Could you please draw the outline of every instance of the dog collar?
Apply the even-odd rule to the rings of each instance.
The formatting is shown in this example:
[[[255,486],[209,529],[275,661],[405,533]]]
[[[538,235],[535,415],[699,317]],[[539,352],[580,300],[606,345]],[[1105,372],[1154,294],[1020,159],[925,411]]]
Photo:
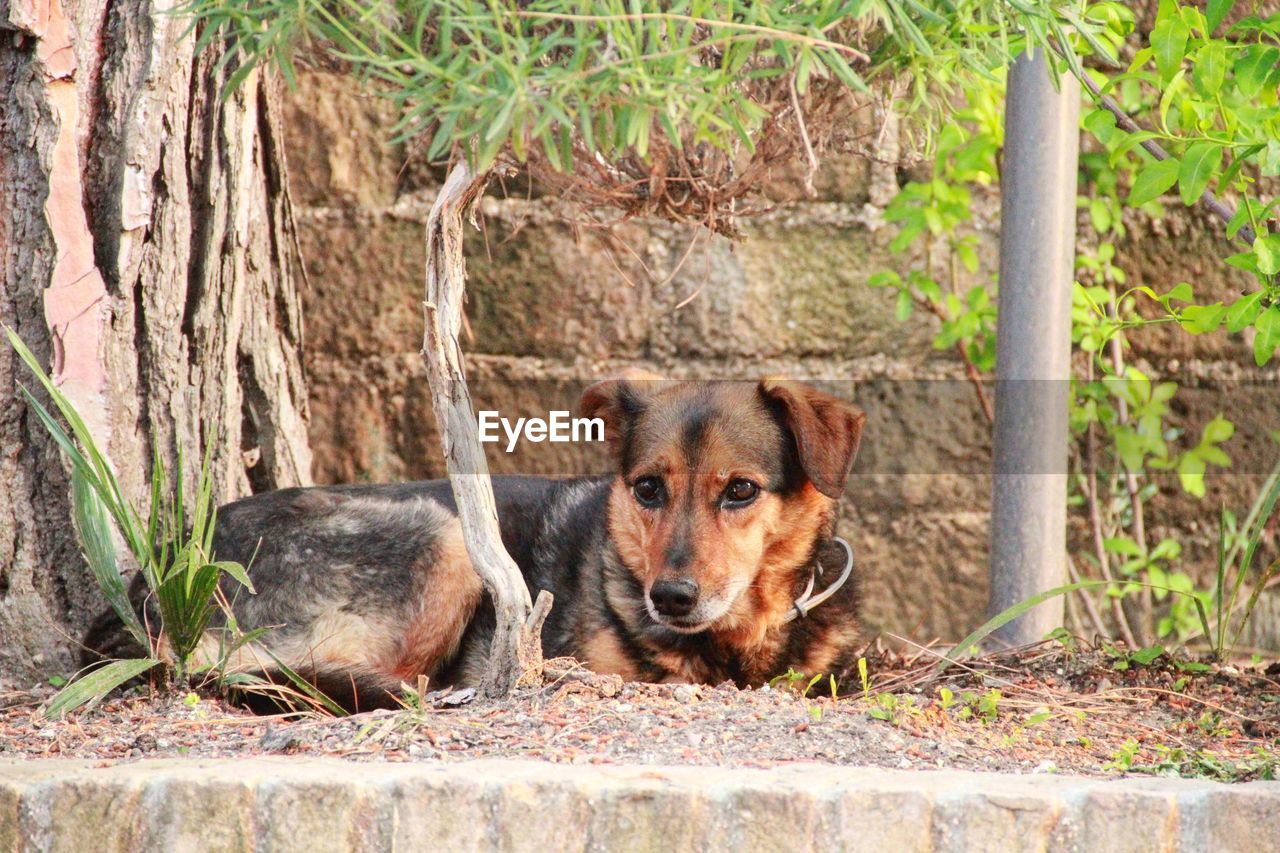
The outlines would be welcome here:
[[[854,558],[851,546],[843,538],[833,536],[833,541],[839,543],[846,551],[846,563],[840,576],[830,585],[817,594],[813,593],[816,577],[822,573],[821,561],[816,561],[805,590],[794,602],[793,608],[783,619],[784,623],[807,616],[810,611],[830,598],[844,585],[852,573]]]

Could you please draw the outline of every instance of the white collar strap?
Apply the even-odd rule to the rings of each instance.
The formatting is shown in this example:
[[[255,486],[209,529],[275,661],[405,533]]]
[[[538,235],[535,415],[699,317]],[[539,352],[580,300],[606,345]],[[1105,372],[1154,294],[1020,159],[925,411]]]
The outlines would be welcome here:
[[[810,611],[830,598],[845,584],[852,572],[854,561],[852,547],[842,538],[833,536],[833,541],[838,543],[845,549],[846,561],[842,573],[832,584],[816,594],[813,593],[816,577],[822,573],[821,563],[817,560],[805,590],[795,601],[792,609],[783,619],[784,623],[807,616]]]

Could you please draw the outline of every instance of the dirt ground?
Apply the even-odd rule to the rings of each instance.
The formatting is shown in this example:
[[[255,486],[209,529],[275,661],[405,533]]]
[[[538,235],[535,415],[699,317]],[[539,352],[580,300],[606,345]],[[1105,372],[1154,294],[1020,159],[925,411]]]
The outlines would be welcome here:
[[[158,756],[216,757],[288,753],[325,754],[357,760],[454,761],[484,757],[518,757],[570,763],[695,764],[755,767],[800,761],[898,768],[957,768],[1012,772],[1055,772],[1084,774],[1159,773],[1234,781],[1280,778],[1280,663],[1245,666],[1213,665],[1101,648],[1064,647],[1056,643],[959,664],[939,675],[934,654],[906,657],[880,649],[867,654],[865,683],[860,668],[846,675],[834,700],[830,679],[783,678],[761,689],[624,683],[560,661],[549,663],[546,683],[500,703],[479,701],[472,691],[434,691],[401,712],[378,711],[345,718],[254,716],[214,696],[161,696],[143,686],[92,709],[57,720],[43,720],[38,706],[54,692],[52,687],[0,691],[0,758],[76,757],[118,762]]]

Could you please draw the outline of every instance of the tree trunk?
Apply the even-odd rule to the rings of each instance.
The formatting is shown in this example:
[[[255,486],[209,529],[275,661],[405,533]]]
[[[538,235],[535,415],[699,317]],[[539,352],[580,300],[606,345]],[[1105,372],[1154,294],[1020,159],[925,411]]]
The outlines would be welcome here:
[[[307,406],[300,351],[302,328],[294,270],[299,269],[278,126],[280,110],[272,81],[254,76],[225,102],[220,93],[231,68],[217,69],[210,53],[196,56],[186,22],[143,0],[0,0],[0,321],[13,327],[51,371],[110,457],[126,491],[143,506],[153,442],[171,465],[181,453],[190,483],[210,441],[215,498],[225,501],[259,490],[310,482],[310,453],[306,436]],[[17,383],[32,384],[8,347],[0,351],[0,674],[29,676],[66,669],[75,641],[102,601],[80,555],[70,526],[68,473],[52,444],[15,392]]]

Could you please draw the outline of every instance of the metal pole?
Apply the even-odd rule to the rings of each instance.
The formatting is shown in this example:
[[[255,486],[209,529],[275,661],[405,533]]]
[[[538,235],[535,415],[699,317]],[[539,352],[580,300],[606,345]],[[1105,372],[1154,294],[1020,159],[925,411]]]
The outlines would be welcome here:
[[[1011,65],[1008,82],[1003,163],[994,450],[989,615],[996,614],[1036,594],[1065,583],[1065,551],[1071,290],[1073,277],[1080,87],[1073,75],[1063,73],[1055,89],[1045,54],[1023,54]],[[1059,597],[1044,602],[1003,627],[993,636],[997,644],[1014,645],[1035,642],[1062,623],[1064,601]]]

